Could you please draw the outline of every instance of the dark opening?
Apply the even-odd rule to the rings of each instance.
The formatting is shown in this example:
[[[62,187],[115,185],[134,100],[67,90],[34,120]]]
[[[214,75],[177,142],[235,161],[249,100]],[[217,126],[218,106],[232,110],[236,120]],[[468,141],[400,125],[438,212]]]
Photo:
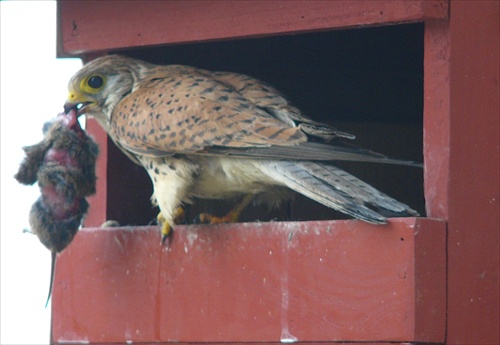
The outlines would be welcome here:
[[[246,74],[269,83],[285,94],[296,106],[313,119],[334,125],[337,129],[356,134],[355,144],[393,157],[423,162],[423,24],[411,24],[258,38],[157,47],[114,52],[158,64],[184,64],[211,70],[228,71]],[[123,224],[145,225],[154,219],[158,211],[150,206],[151,183],[143,168],[133,166],[118,150],[109,150],[114,163],[107,172],[115,177],[108,181],[110,208],[109,219],[116,219]],[[422,169],[390,165],[342,162],[335,164],[389,195],[409,205],[425,216]],[[288,209],[270,212],[261,207],[245,210],[241,221],[266,220],[300,220],[343,219],[347,217],[298,195]],[[193,218],[201,211],[222,215],[235,203],[202,202],[190,207],[189,219]]]

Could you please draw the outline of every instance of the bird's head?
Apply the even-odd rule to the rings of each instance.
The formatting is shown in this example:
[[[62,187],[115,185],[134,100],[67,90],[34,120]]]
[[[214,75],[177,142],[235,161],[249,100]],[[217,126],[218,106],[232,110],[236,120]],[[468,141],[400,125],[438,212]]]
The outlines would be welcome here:
[[[110,55],[95,59],[84,66],[70,79],[68,86],[68,98],[64,106],[66,114],[70,109],[76,109],[78,115],[84,114],[96,118],[106,131],[108,130],[111,117],[114,108],[125,96],[134,91],[137,85],[137,81],[141,79],[153,65],[137,60],[121,56],[114,55]]]

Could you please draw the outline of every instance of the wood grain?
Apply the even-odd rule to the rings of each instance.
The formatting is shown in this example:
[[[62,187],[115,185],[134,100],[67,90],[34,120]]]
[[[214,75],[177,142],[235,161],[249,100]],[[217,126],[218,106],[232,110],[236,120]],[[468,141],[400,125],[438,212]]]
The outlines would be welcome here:
[[[160,231],[155,227],[104,229],[82,229],[68,249],[58,258],[53,297],[53,340],[57,343],[87,340],[91,342],[123,342],[129,340],[136,342],[168,341],[191,342],[276,342],[286,338],[304,341],[419,341],[440,342],[444,340],[445,301],[445,224],[441,221],[416,218],[392,219],[388,226],[379,227],[358,221],[341,221],[274,223],[248,223],[213,226],[178,226],[169,247],[160,249]],[[421,260],[416,254],[420,247],[425,247],[427,259]]]
[[[129,1],[125,2],[107,1],[59,1],[58,6],[59,56],[70,55],[80,55],[98,51],[105,51],[125,48],[193,42],[284,34],[361,26],[422,21],[433,18],[447,18],[448,1],[350,1],[347,7],[344,1]]]

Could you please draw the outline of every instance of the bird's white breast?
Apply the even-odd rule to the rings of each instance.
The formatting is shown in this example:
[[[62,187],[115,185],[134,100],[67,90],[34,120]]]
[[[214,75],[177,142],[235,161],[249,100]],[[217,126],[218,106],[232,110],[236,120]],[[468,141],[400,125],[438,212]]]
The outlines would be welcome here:
[[[193,187],[190,193],[194,196],[206,199],[228,198],[240,194],[257,193],[264,192],[271,185],[276,185],[276,182],[267,175],[263,173],[260,167],[261,162],[257,160],[220,157],[201,157],[197,156],[191,158],[199,164],[198,176],[195,178]]]

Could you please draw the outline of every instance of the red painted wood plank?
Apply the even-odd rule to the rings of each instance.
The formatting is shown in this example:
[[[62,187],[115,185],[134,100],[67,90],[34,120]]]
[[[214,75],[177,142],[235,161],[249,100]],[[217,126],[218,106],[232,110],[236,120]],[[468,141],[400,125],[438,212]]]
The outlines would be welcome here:
[[[499,71],[500,51],[500,1],[451,1],[449,31],[451,53],[450,66],[450,156],[448,237],[449,276],[448,303],[448,343],[453,344],[500,344],[499,246],[500,212],[499,201],[500,165],[499,138],[500,128]]]
[[[99,157],[97,161],[96,168],[97,181],[96,184],[96,194],[88,198],[88,201],[90,205],[90,209],[84,220],[84,224],[88,226],[99,226],[107,220],[107,190],[108,146],[108,138],[107,134],[94,119],[87,119],[86,124],[86,132],[99,144]]]
[[[371,343],[361,342],[347,342],[349,343],[333,341],[331,342],[307,342],[306,345],[319,345],[334,344],[363,345],[410,345],[406,342],[404,343],[394,342],[375,342]],[[204,342],[190,342],[189,345],[228,345],[228,342],[212,342],[208,343]],[[281,342],[246,342],[242,343],[237,344],[252,345],[257,345],[280,344],[284,344]],[[140,345],[158,345],[158,342],[141,342]],[[418,345],[417,343],[413,345]]]
[[[449,95],[450,89],[449,85],[450,75],[449,67],[450,59],[450,47],[447,21],[431,21],[426,24],[424,36],[424,156],[425,163],[424,172],[424,183],[426,207],[426,214],[430,217],[448,219],[448,203],[450,136],[450,100]]]
[[[145,46],[259,36],[277,34],[284,34],[359,26],[421,21],[432,18],[447,18],[448,1],[350,1],[349,3],[332,1],[129,1],[125,2],[107,1],[58,1],[59,55],[77,55],[93,52]]]
[[[320,345],[335,344],[340,345],[338,344],[359,345],[410,345],[406,342],[404,343],[394,342],[375,342],[371,343],[361,342],[347,342],[349,343],[333,341],[331,342],[307,342],[306,345]],[[190,342],[189,345],[228,345],[228,342],[212,342],[208,343],[204,342]],[[249,342],[239,343],[237,344],[252,345],[257,345],[280,344],[284,344],[278,341],[279,342]],[[158,345],[158,342],[149,342],[145,343],[141,342],[140,345]],[[417,344],[411,344],[414,345],[419,345]]]
[[[53,294],[53,311],[52,330],[54,343],[85,341],[102,343],[131,341],[136,342],[173,341],[188,342],[277,342],[286,338],[304,341],[444,341],[445,302],[445,223],[438,220],[407,218],[392,220],[387,227],[379,227],[358,221],[328,221],[281,223],[249,223],[214,226],[179,226],[170,245],[162,250],[159,245],[160,235],[157,227],[102,229],[82,229],[68,248],[59,256]]]

